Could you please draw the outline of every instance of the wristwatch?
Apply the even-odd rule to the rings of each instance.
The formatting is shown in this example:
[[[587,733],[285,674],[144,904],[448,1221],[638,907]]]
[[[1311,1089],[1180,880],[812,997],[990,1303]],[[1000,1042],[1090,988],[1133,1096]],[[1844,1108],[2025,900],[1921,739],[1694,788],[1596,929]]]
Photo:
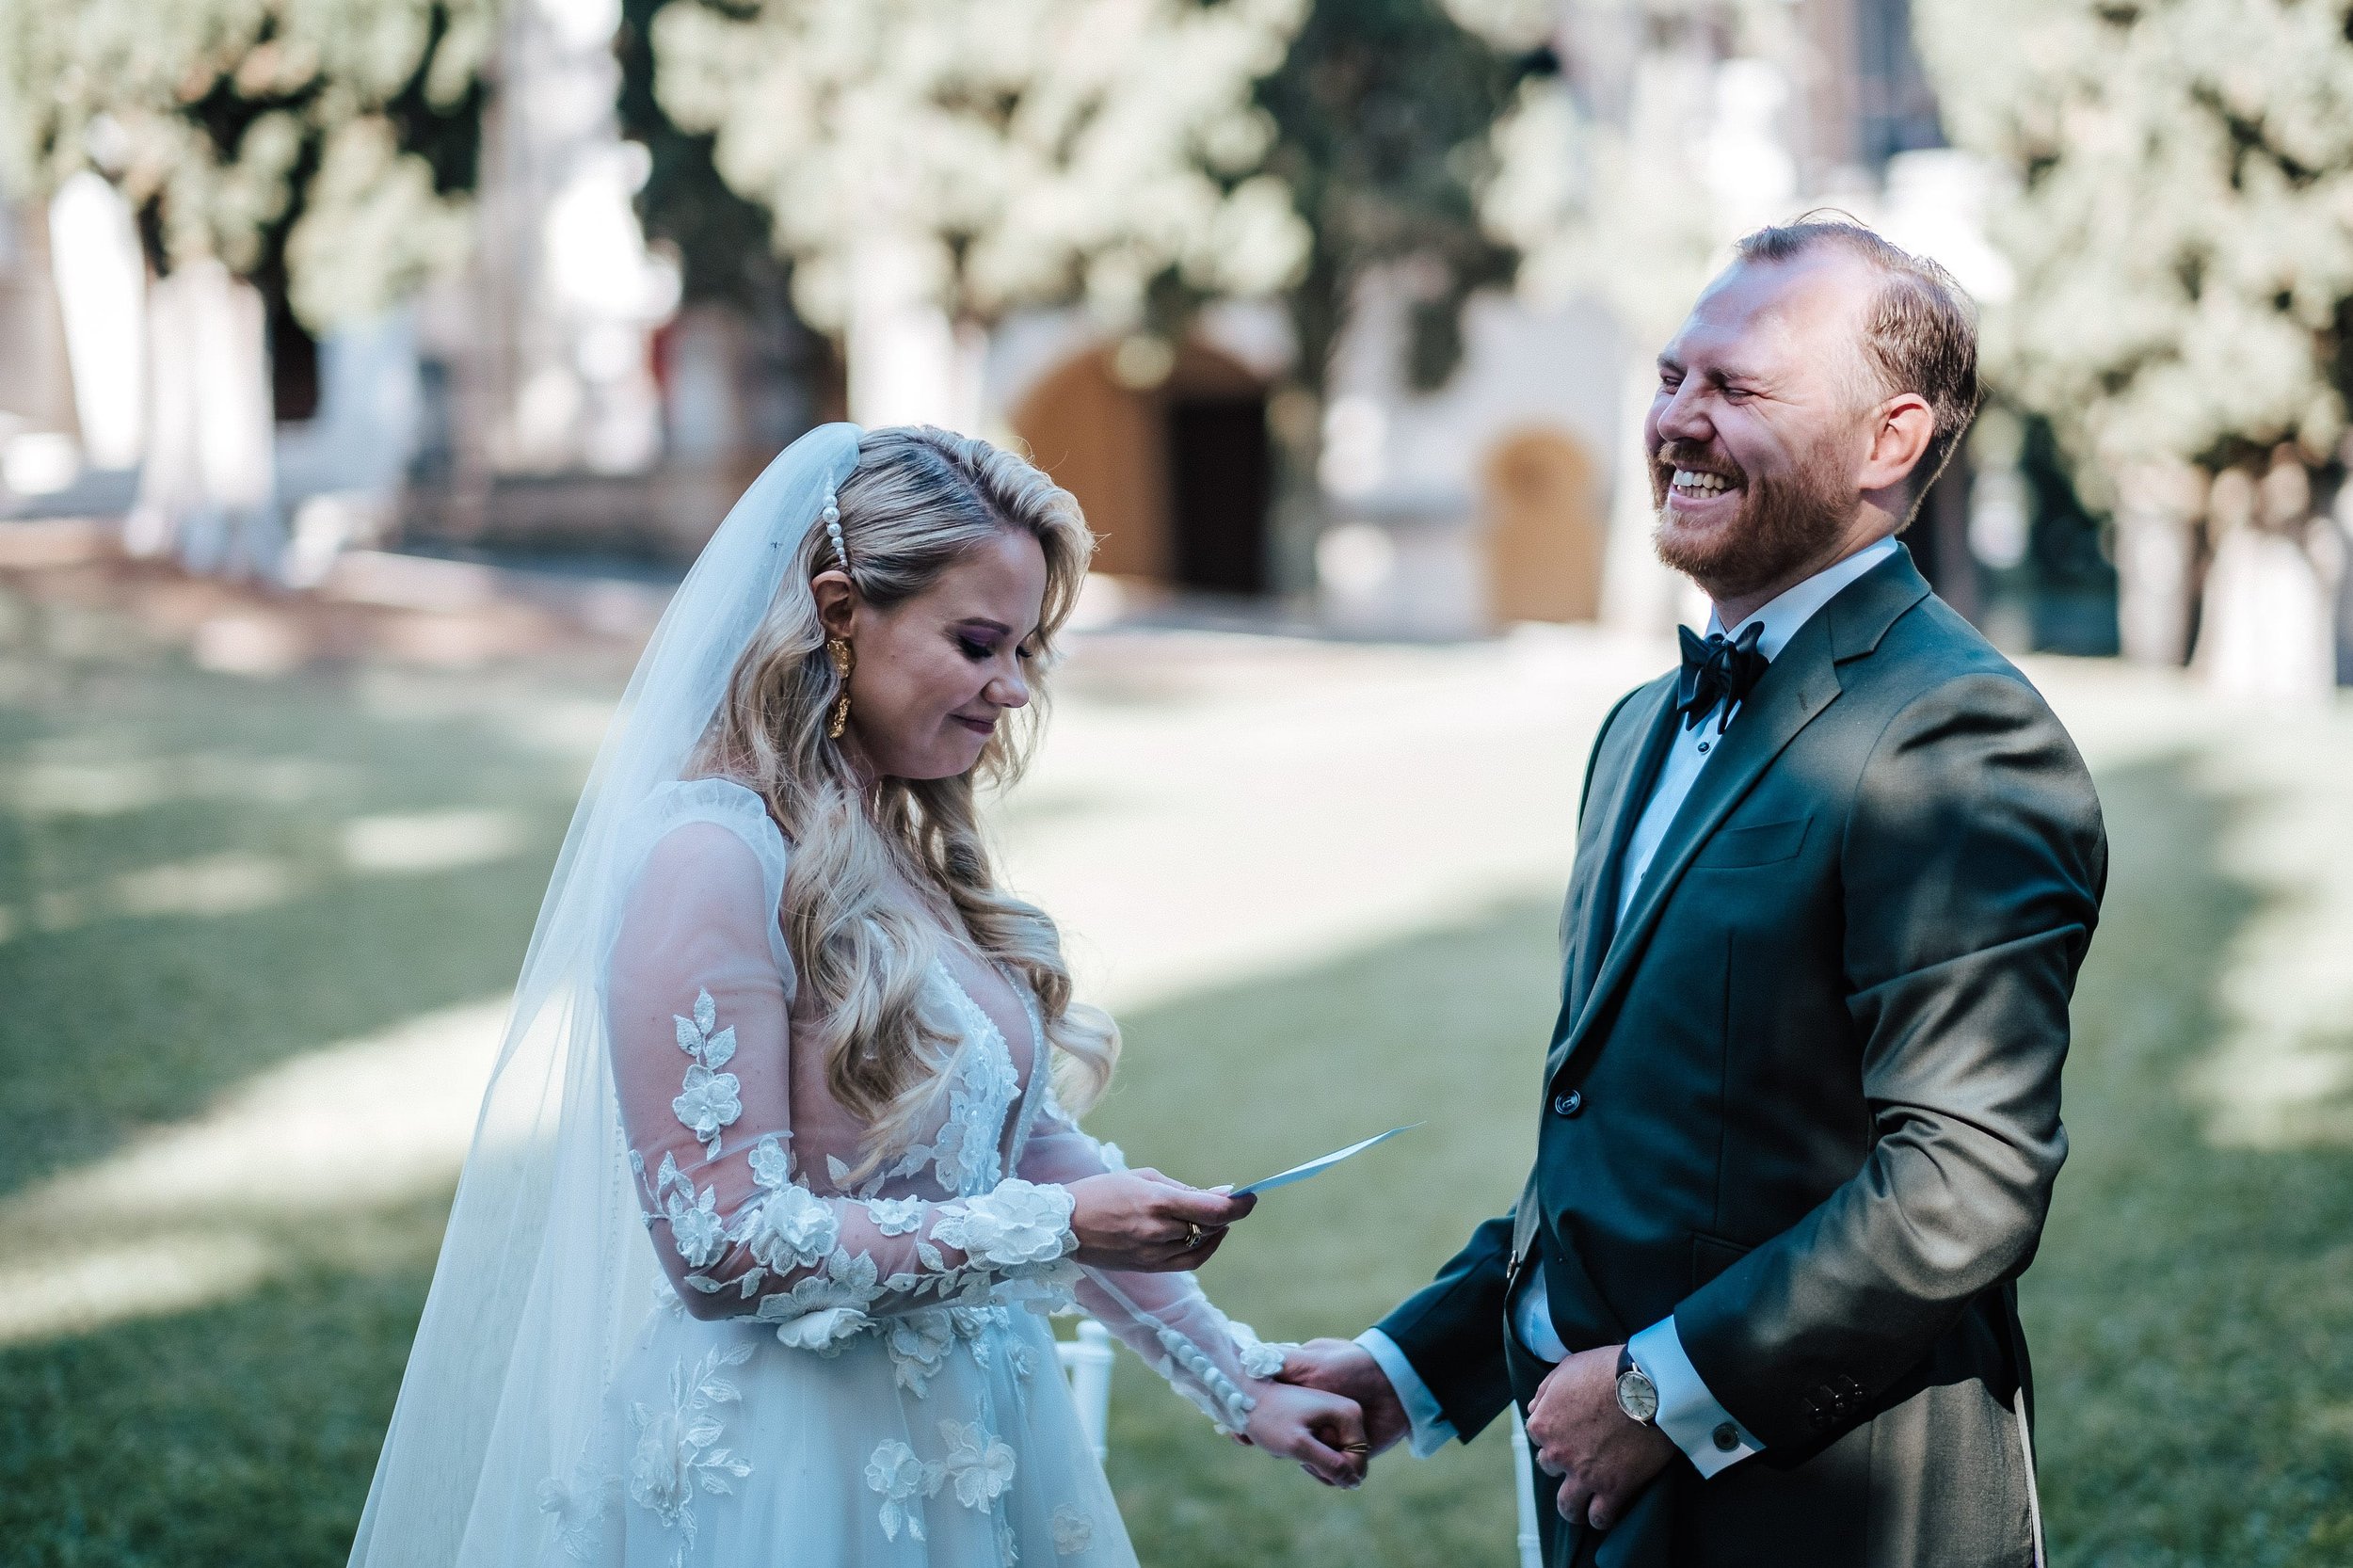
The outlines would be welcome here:
[[[1633,1360],[1629,1350],[1622,1348],[1616,1372],[1615,1388],[1617,1401],[1622,1412],[1633,1422],[1647,1427],[1655,1424],[1658,1409],[1658,1398],[1656,1386],[1650,1378]]]

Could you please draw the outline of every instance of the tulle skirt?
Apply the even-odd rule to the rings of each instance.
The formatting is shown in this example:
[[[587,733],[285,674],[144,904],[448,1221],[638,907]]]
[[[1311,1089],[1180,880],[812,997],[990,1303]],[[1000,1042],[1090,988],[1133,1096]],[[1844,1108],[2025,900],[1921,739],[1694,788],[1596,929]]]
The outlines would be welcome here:
[[[893,1319],[819,1352],[779,1345],[771,1327],[749,1320],[701,1322],[671,1310],[657,1313],[610,1384],[598,1441],[575,1476],[549,1480],[540,1498],[552,1523],[552,1562],[584,1561],[614,1568],[975,1568],[1030,1564],[1036,1568],[1133,1568],[1135,1559],[1100,1466],[1080,1423],[1047,1320],[1018,1305],[931,1309]]]

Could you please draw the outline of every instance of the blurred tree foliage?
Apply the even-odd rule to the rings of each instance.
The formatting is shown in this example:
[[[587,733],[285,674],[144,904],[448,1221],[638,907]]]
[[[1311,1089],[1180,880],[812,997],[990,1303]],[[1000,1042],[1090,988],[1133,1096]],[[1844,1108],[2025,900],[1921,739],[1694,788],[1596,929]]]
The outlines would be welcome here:
[[[622,24],[615,44],[622,79],[616,111],[623,136],[648,148],[651,168],[634,203],[648,237],[665,242],[678,252],[684,301],[725,302],[757,314],[778,307],[789,285],[788,264],[770,244],[771,222],[765,209],[730,187],[718,172],[714,160],[715,135],[681,129],[664,109],[657,92],[658,68],[651,39],[655,19],[672,0],[622,0]]]
[[[1257,98],[1277,132],[1266,166],[1286,186],[1310,244],[1285,300],[1298,348],[1289,383],[1272,406],[1279,461],[1278,535],[1295,549],[1317,534],[1321,519],[1321,462],[1326,385],[1333,357],[1363,284],[1377,271],[1392,268],[1412,293],[1404,376],[1417,390],[1433,390],[1450,377],[1462,355],[1462,308],[1478,288],[1511,282],[1518,254],[1490,234],[1479,217],[1478,192],[1492,174],[1491,135],[1526,77],[1551,70],[1554,58],[1542,44],[1540,8],[1497,0],[1315,0],[1277,69],[1257,85]]]
[[[2253,463],[2282,442],[2296,442],[2311,466],[2327,465],[2344,435],[2353,375],[2353,24],[2346,0],[1917,0],[1917,33],[1955,141],[2007,168],[2013,184],[1992,216],[1993,232],[2018,270],[2015,300],[1987,324],[1986,368],[2012,399],[2045,417],[2099,504],[2102,477],[2147,463],[2192,463],[2210,472]]]
[[[792,297],[803,318],[826,330],[843,329],[862,249],[874,242],[913,245],[935,299],[954,318],[985,324],[1022,305],[1084,299],[1114,322],[1140,320],[1153,280],[1172,272],[1203,293],[1265,294],[1295,276],[1308,244],[1280,183],[1259,173],[1273,128],[1249,100],[1252,82],[1278,64],[1298,0],[994,0],[984,6],[917,0],[679,0],[648,8],[656,104],[680,132],[710,136],[709,156],[730,188],[767,210],[773,246],[792,262]]]
[[[962,319],[988,321],[1021,304],[1086,301],[1113,324],[1174,328],[1207,297],[1284,292],[1299,334],[1303,380],[1319,389],[1354,287],[1374,267],[1410,260],[1430,281],[1417,318],[1412,371],[1417,385],[1443,382],[1459,353],[1459,305],[1475,287],[1510,280],[1513,253],[1481,230],[1474,194],[1487,172],[1487,134],[1528,74],[1546,69],[1540,3],[1513,0],[995,0],[987,6],[940,6],[922,0],[626,0],[624,122],[656,155],[646,203],[649,224],[685,246],[699,232],[724,252],[742,243],[745,197],[769,211],[776,248],[796,260],[797,299],[810,320],[838,328],[861,232],[888,227],[930,242],[941,302]],[[738,196],[714,201],[706,168]]]
[[[487,67],[497,40],[493,0],[0,0],[0,168],[17,190],[45,191],[77,171],[93,168],[112,181],[133,204],[152,263],[161,271],[194,256],[212,256],[261,288],[277,316],[288,310],[312,330],[375,313],[463,253],[468,238],[468,195],[476,181]]]
[[[1432,0],[1315,0],[1277,70],[1258,84],[1256,95],[1277,132],[1265,166],[1287,185],[1309,241],[1304,265],[1286,297],[1300,347],[1297,376],[1318,395],[1358,286],[1375,269],[1402,264],[1416,294],[1406,371],[1412,385],[1427,391],[1444,383],[1461,357],[1461,308],[1474,290],[1512,280],[1517,254],[1485,232],[1476,196],[1491,171],[1490,134],[1528,76],[1550,71],[1553,59],[1522,7],[1491,0],[1459,0],[1453,10]]]
[[[706,200],[705,167],[768,214],[773,247],[790,260],[795,307],[813,326],[841,331],[862,242],[885,234],[920,242],[936,298],[953,317],[986,324],[1023,305],[1083,303],[1112,328],[1180,336],[1190,313],[1215,296],[1281,296],[1300,349],[1274,423],[1292,536],[1311,533],[1324,377],[1359,284],[1375,269],[1402,264],[1417,294],[1407,371],[1415,386],[1442,384],[1461,356],[1460,310],[1472,290],[1511,280],[1515,255],[1481,227],[1476,195],[1489,169],[1489,133],[1528,75],[1548,68],[1541,0],[993,0],[983,6],[911,0],[628,0],[632,23],[650,45],[649,92],[623,116],[657,160],[644,204],[649,226],[689,250],[689,291],[729,289],[744,264],[694,259],[696,243],[740,244],[741,209]]]
[[[1755,208],[1776,193],[1756,188],[1755,169],[1728,152],[1753,155],[1769,145],[1766,136],[1727,136],[1723,122],[1724,64],[1743,57],[1758,62],[1786,56],[1790,8],[1777,0],[1559,0],[1556,17],[1560,74],[1529,78],[1495,126],[1492,170],[1481,192],[1481,213],[1494,234],[1521,252],[1522,289],[1551,301],[1587,295],[1606,303],[1635,343],[1663,341],[1728,254],[1728,242],[1753,223],[1787,216]],[[1646,350],[1638,373],[1648,377]]]

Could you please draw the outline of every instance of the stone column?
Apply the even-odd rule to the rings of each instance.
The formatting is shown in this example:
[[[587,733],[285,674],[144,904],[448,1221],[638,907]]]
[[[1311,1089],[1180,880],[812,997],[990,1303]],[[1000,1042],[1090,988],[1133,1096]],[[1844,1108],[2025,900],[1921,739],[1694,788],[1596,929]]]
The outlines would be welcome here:
[[[2199,474],[2184,465],[2139,464],[2125,469],[2119,476],[2119,503],[2115,517],[2115,552],[2119,582],[2118,617],[2121,647],[2125,657],[2138,663],[2177,666],[2187,661],[2194,540],[2190,530],[2203,501]]]
[[[928,423],[968,434],[978,429],[986,339],[975,328],[958,328],[936,301],[937,267],[925,242],[880,231],[857,246],[845,338],[851,419],[867,426]]]
[[[468,399],[482,424],[467,438],[481,449],[467,455],[494,472],[633,473],[651,467],[661,453],[660,407],[648,352],[650,329],[676,309],[676,273],[650,259],[630,201],[648,172],[645,151],[621,139],[614,107],[619,76],[611,40],[620,19],[617,0],[520,0],[508,9],[499,60],[499,88],[488,120],[479,208],[479,318]]]

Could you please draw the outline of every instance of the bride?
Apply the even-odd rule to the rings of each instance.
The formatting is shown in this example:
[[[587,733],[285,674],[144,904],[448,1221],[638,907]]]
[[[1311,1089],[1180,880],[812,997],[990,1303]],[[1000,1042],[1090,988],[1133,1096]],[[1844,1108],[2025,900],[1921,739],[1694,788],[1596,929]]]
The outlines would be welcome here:
[[[1220,1428],[1344,1485],[1363,1477],[1362,1417],[1349,1401],[1270,1380],[1282,1355],[1209,1304],[1190,1274],[1252,1203],[1133,1170],[1076,1121],[1110,1079],[1118,1041],[1110,1018],[1075,1001],[1052,920],[998,887],[975,821],[975,786],[1018,773],[1032,704],[1093,547],[1072,498],[1011,453],[934,429],[834,425],[795,441],[743,496],[679,591],[640,663],[579,808],[544,904],[352,1558],[355,1568],[414,1564],[1133,1564],[1128,1540],[1059,1369],[1046,1311],[1076,1303],[1127,1342]]]

